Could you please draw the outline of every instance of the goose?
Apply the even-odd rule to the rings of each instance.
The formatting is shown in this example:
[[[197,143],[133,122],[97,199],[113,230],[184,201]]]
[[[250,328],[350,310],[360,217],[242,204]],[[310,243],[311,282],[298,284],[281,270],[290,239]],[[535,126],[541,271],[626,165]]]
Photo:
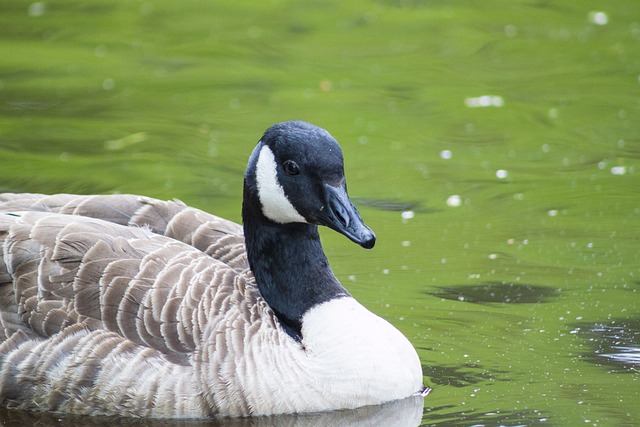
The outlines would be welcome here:
[[[373,248],[376,238],[347,195],[342,152],[338,142],[325,130],[303,121],[288,121],[268,127],[251,154],[245,171],[242,210],[243,226],[176,201],[163,201],[134,195],[0,194],[0,406],[25,410],[90,415],[161,418],[238,417],[330,411],[377,405],[425,394],[420,360],[412,344],[400,331],[356,301],[334,276],[321,245],[317,226],[328,226],[364,248]]]

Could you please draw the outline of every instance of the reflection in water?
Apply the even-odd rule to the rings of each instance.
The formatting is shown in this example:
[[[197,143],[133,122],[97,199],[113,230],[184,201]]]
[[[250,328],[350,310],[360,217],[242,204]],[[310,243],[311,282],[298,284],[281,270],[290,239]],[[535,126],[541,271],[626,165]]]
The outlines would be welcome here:
[[[308,427],[322,426],[353,427],[387,426],[392,427],[415,427],[420,425],[423,409],[424,400],[422,396],[413,396],[404,400],[392,402],[384,405],[366,407],[353,410],[336,411],[323,413],[301,414],[248,418],[227,418],[200,420],[163,420],[105,417],[67,416],[48,413],[44,414],[4,409],[0,410],[0,417],[4,425],[54,425],[64,427],[152,427],[173,426],[196,427]]]
[[[455,387],[466,387],[470,385],[482,383],[488,381],[500,381],[500,374],[507,374],[508,370],[502,370],[490,369],[477,364],[469,364],[458,366],[447,366],[437,365],[423,366],[424,375],[428,377],[433,384],[450,386]]]
[[[528,284],[504,282],[487,282],[471,286],[467,285],[444,287],[435,292],[430,292],[427,294],[446,299],[475,303],[497,303],[520,304],[548,302],[552,297],[557,296],[559,290],[552,288]]]
[[[584,356],[585,360],[597,365],[606,367],[610,372],[626,373],[637,373],[640,369],[640,318],[629,320],[614,320],[592,324],[580,324],[575,327],[573,332],[578,334],[590,344],[590,350]]]
[[[452,407],[443,407],[439,408],[433,408],[434,414],[427,414],[425,418],[426,422],[422,426],[432,426],[465,427],[474,426],[478,427],[485,426],[528,426],[526,427],[539,426],[551,427],[555,424],[549,423],[548,417],[538,411],[534,410],[515,412],[517,411],[498,411],[490,412],[460,411],[452,412],[445,415],[440,413],[446,413],[448,408],[450,411]]]

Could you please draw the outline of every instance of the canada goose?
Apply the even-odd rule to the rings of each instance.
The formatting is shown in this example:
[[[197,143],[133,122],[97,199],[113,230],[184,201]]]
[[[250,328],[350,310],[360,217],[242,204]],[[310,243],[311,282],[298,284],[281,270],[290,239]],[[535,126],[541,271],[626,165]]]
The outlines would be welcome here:
[[[251,155],[245,176],[242,212],[245,233],[239,225],[176,202],[167,202],[131,195],[94,196],[14,194],[0,195],[0,318],[0,399],[3,406],[31,410],[82,414],[145,417],[188,417],[241,416],[323,411],[374,405],[409,397],[422,389],[421,365],[413,346],[397,329],[356,302],[334,275],[320,244],[317,225],[326,225],[366,248],[374,247],[375,237],[347,196],[341,148],[329,132],[305,122],[293,121],[270,126]]]

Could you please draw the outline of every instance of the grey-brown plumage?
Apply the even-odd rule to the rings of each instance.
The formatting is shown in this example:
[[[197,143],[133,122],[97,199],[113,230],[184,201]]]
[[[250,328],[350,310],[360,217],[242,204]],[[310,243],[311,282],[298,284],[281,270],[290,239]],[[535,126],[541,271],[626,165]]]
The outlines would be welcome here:
[[[125,194],[113,195],[96,195],[84,196],[68,194],[47,195],[37,194],[21,194],[5,193],[0,198],[0,210],[4,212],[19,211],[39,211],[74,215],[101,219],[117,224],[133,227],[148,227],[153,232],[188,244],[240,271],[249,268],[246,256],[242,227],[236,223],[188,206],[179,201],[162,201],[146,197]]]
[[[216,327],[205,322],[223,313],[222,321],[258,330],[264,320],[276,329],[266,304],[261,300],[248,268],[240,226],[176,202],[165,202],[128,195],[97,196],[0,195],[0,211],[21,212],[2,216],[0,220],[0,236],[3,240],[2,257],[6,263],[0,270],[1,346],[2,367],[0,393],[7,405],[27,409],[100,413],[89,406],[96,393],[111,393],[110,399],[123,405],[117,412],[127,415],[149,415],[158,410],[152,400],[163,393],[187,396],[195,393],[195,382],[189,364],[202,357],[202,326]],[[140,371],[128,378],[145,378],[145,383],[132,388],[157,388],[153,394],[121,395],[131,388],[109,383],[121,373],[104,374],[117,367],[120,359],[140,361],[150,365],[148,371],[141,365],[131,366]],[[27,386],[10,371],[17,368],[35,378],[60,370],[58,381],[47,392]],[[238,326],[233,336],[220,339],[217,355],[224,359],[223,346],[243,345],[245,329]],[[68,400],[69,390],[87,390],[80,400]],[[161,416],[180,415],[181,407],[167,412],[165,407]],[[215,405],[211,408],[194,408],[204,415],[215,412]],[[166,379],[177,375],[184,380],[168,385]],[[38,401],[35,396],[48,395],[47,401]],[[103,384],[95,384],[100,378],[109,379]],[[146,396],[147,402],[135,401]],[[55,212],[72,215],[51,215]]]

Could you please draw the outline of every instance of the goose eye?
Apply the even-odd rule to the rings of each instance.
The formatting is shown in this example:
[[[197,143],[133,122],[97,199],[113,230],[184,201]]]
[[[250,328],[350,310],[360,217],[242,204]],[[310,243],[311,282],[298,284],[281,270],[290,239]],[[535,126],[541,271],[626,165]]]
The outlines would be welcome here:
[[[291,160],[286,160],[283,164],[284,171],[289,175],[297,175],[301,172],[298,166],[295,162]]]

